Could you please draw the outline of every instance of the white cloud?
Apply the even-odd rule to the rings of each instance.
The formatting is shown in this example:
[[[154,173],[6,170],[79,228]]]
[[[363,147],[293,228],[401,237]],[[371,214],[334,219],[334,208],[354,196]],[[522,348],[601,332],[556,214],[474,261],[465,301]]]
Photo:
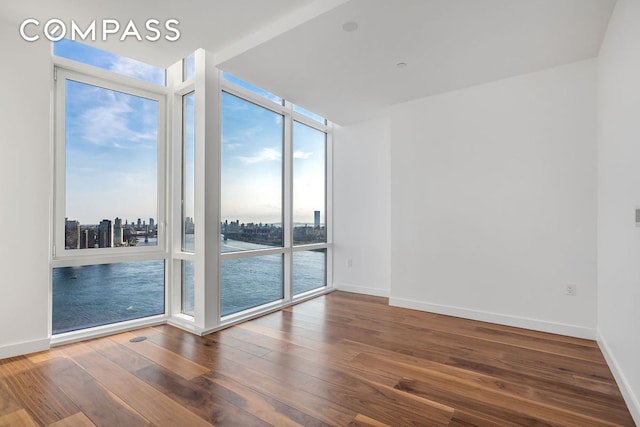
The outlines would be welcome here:
[[[270,148],[264,148],[260,153],[255,156],[248,157],[244,156],[239,156],[238,159],[242,162],[246,164],[253,164],[265,161],[271,161],[280,160],[282,157],[282,153],[276,149]]]
[[[105,98],[99,102],[97,107],[89,108],[82,113],[79,121],[76,126],[81,131],[83,139],[97,145],[111,146],[115,148],[120,147],[122,141],[133,142],[155,142],[157,138],[157,129],[149,127],[142,123],[138,123],[137,129],[133,129],[129,124],[133,116],[137,120],[143,121],[146,116],[130,106],[130,96],[116,93],[111,91],[104,91]]]
[[[314,154],[311,152],[304,152],[299,150],[294,152],[293,157],[296,159],[308,159]]]
[[[109,69],[114,72],[128,76],[158,83],[164,83],[164,71],[160,68],[125,57],[118,57],[111,65]]]

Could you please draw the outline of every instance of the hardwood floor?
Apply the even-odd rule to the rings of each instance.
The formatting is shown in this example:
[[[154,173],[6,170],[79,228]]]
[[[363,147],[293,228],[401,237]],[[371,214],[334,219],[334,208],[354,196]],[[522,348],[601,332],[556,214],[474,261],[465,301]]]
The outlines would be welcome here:
[[[391,307],[386,299],[341,292],[336,292],[204,337],[198,337],[169,326],[160,326],[57,348],[45,352],[0,361],[0,426],[132,426],[145,425],[198,426],[202,425],[239,426],[398,426],[409,425],[440,426],[634,426],[633,422],[596,342]],[[148,337],[144,342],[129,342],[136,336]]]

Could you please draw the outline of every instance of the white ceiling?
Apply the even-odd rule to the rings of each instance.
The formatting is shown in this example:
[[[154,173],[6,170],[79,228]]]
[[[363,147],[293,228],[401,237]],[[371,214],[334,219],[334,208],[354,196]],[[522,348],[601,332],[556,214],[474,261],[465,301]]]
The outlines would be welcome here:
[[[112,42],[106,48],[117,53],[166,67],[200,46],[215,53],[221,68],[341,124],[346,124],[378,115],[393,104],[514,76],[597,56],[616,0],[257,0],[32,0],[4,1],[0,5],[0,16],[17,23],[28,17],[71,19],[81,22],[105,18],[142,22],[151,17],[161,19],[175,18],[180,21],[181,39],[176,43]],[[360,26],[356,32],[344,32],[341,27],[348,21],[356,21]],[[407,62],[407,68],[397,69],[397,62]]]
[[[601,0],[351,0],[343,5],[222,63],[220,67],[340,123],[348,123],[380,114],[389,105],[539,70],[597,56],[615,1]],[[342,30],[343,23],[353,20],[360,25],[357,31],[349,33]],[[396,68],[398,61],[409,64],[403,69]]]
[[[144,24],[147,19],[154,18],[163,22],[168,19],[178,19],[181,33],[180,41],[174,42],[139,42],[132,38],[122,43],[116,38],[109,43],[98,47],[156,65],[166,67],[200,47],[215,52],[287,15],[313,3],[314,0],[117,0],[0,0],[0,18],[16,23],[16,33],[20,22],[28,18],[37,18],[43,23],[52,18],[62,19],[68,25],[74,19],[83,29],[93,20],[97,20],[99,26],[102,19],[117,19],[123,26],[131,19],[144,35]]]

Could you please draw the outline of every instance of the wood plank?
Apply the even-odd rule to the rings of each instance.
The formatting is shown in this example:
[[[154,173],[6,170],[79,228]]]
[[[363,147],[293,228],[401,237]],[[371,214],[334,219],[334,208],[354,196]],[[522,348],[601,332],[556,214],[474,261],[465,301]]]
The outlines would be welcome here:
[[[261,372],[251,370],[239,364],[228,364],[221,372],[213,372],[205,376],[209,380],[215,383],[219,378],[226,379],[232,379],[259,393],[309,415],[329,425],[347,425],[355,417],[356,413],[331,401],[310,393],[304,390],[297,389],[277,381]]]
[[[215,341],[220,333],[210,334],[215,338],[205,337],[196,337],[190,334],[186,334],[185,341],[178,339],[184,333],[174,328],[170,328],[167,332],[167,336],[163,338],[157,337],[150,338],[169,349],[175,350],[179,348],[189,353],[199,363],[213,368],[218,372],[223,372],[227,375],[231,372],[242,372],[245,366],[252,367],[259,361],[255,353],[262,355],[265,351],[258,351],[241,343],[236,347],[223,344],[219,341]],[[256,389],[255,383],[256,379],[262,377],[262,372],[252,372],[238,382],[251,383],[251,389],[265,396],[275,404],[283,408],[291,407],[300,412],[310,415],[309,420],[313,421],[317,419],[332,425],[346,425],[355,415],[329,402],[325,402],[300,390],[295,393],[296,397],[304,397],[303,402],[313,402],[313,405],[299,407],[282,398],[282,392],[286,389],[288,394],[296,387],[282,388],[279,384],[281,380],[275,380],[271,377],[263,383],[274,382],[264,389]],[[320,419],[314,409],[325,407],[325,411]],[[206,377],[211,381],[217,377],[213,373]],[[272,393],[268,391],[276,389],[280,393]],[[269,364],[268,360],[261,363]],[[315,412],[309,412],[313,407]],[[310,425],[317,425],[311,421]],[[263,369],[270,370],[269,366]],[[240,349],[246,349],[249,353]]]
[[[472,361],[486,364],[497,368],[526,373],[532,378],[542,377],[552,382],[562,381],[564,385],[572,385],[579,381],[587,387],[596,387],[603,393],[619,395],[619,391],[606,365],[567,358],[557,358],[549,354],[537,355],[532,355],[527,352],[522,353],[520,349],[494,349],[490,351],[485,351],[486,345],[473,345],[465,346],[463,343],[442,343],[439,336],[437,340],[424,339],[424,334],[420,334],[420,341],[412,340],[411,335],[400,331],[396,334],[379,335],[372,340],[365,335],[355,336],[347,333],[344,337],[357,342],[361,342],[398,353],[407,354],[418,358],[430,360],[445,364],[458,364],[465,361]]]
[[[551,341],[557,341],[561,343],[573,343],[577,345],[599,349],[598,344],[594,341],[520,328],[479,321],[470,321],[466,319],[391,306],[388,305],[388,298],[369,296],[363,296],[369,299],[364,299],[362,295],[339,291],[311,301],[315,305],[294,306],[289,309],[295,311],[313,312],[314,307],[324,314],[338,312],[355,317],[364,316],[371,318],[396,319],[406,324],[420,326],[440,321],[449,326],[467,331],[471,331],[477,328],[490,328],[498,331],[513,332],[533,338],[540,338]],[[353,311],[354,302],[359,309]]]
[[[0,416],[6,415],[14,412],[22,408],[22,406],[14,395],[9,388],[8,384],[4,380],[0,380]]]
[[[244,405],[237,406],[227,400],[211,387],[211,383],[202,378],[198,378],[188,381],[159,366],[150,366],[136,372],[136,376],[163,393],[208,422],[217,426],[242,426],[246,425],[257,426],[266,426],[270,425],[253,414],[245,410]]]
[[[91,421],[84,413],[80,412],[50,425],[47,427],[95,427],[95,424],[91,422]]]
[[[101,355],[94,352],[90,352],[72,357],[78,363],[93,377],[112,393],[124,401],[132,408],[154,424],[159,425],[172,425],[209,426],[210,424],[170,398]]]
[[[383,421],[390,422],[396,422],[400,421],[402,425],[414,423],[449,423],[454,409],[425,399],[416,399],[409,394],[400,392],[394,388],[358,377],[354,374],[331,369],[326,367],[323,378],[317,378],[303,371],[306,364],[301,365],[297,370],[287,364],[281,365],[256,357],[246,357],[241,363],[254,373],[262,372],[274,381],[281,381],[294,390],[304,391],[326,400]],[[389,412],[392,407],[402,415],[390,416]]]
[[[27,408],[32,418],[39,424],[48,425],[78,412],[78,408],[44,372],[38,367],[23,357],[9,361],[4,366],[6,374],[4,380],[13,395],[20,403],[22,407]]]
[[[56,358],[45,362],[47,367],[47,374],[96,426],[111,426],[118,425],[135,427],[152,425],[148,421],[121,400],[107,390],[84,370],[69,358]]]
[[[226,377],[217,376],[208,379],[213,383],[222,387],[244,400],[246,406],[249,411],[272,425],[281,426],[326,426],[329,425],[311,416],[267,396],[257,392],[238,382]]]
[[[379,345],[385,345],[398,351],[404,348],[411,349],[415,355],[433,357],[433,353],[439,353],[443,356],[464,358],[483,356],[487,360],[497,360],[506,365],[515,365],[519,369],[525,369],[537,375],[553,376],[556,381],[560,375],[569,382],[574,382],[576,377],[585,382],[591,381],[593,386],[606,387],[612,387],[605,392],[614,392],[617,388],[608,367],[602,362],[598,362],[543,352],[531,354],[534,350],[463,336],[420,328],[385,326],[378,327],[377,334],[360,333],[357,329],[350,327],[348,332],[341,335],[350,339],[358,341],[372,342],[371,336],[374,336]],[[308,330],[314,330],[313,326],[305,322],[297,321],[297,327],[305,330],[302,334],[309,335]],[[291,333],[295,333],[291,327],[286,323],[291,321],[283,318],[275,321],[284,324]],[[411,342],[411,335],[421,337],[419,342]],[[268,322],[263,319],[260,324],[264,325]],[[544,368],[542,372],[538,368],[541,364]],[[275,325],[272,319],[271,324]],[[272,327],[277,328],[277,324]]]
[[[508,380],[501,376],[491,376],[408,356],[380,350],[374,347],[348,341],[339,344],[349,351],[362,351],[357,357],[344,363],[356,369],[370,369],[381,375],[386,375],[390,378],[397,378],[404,375],[412,375],[403,369],[392,369],[385,360],[392,360],[433,370],[459,378],[476,385],[498,391],[502,391],[534,401],[562,407],[577,412],[597,417],[609,413],[616,413],[615,419],[622,423],[628,423],[629,415],[623,401],[608,395],[591,392],[587,389],[575,387],[564,391],[557,383],[547,382],[529,383],[517,380],[518,373],[514,373],[514,379]]]
[[[332,396],[341,395],[333,402],[352,401],[357,406],[359,400],[370,400],[372,404],[368,407],[361,406],[356,408],[387,419],[388,423],[398,420],[389,417],[383,413],[388,406],[401,407],[409,424],[412,413],[415,421],[422,421],[429,419],[442,423],[449,422],[453,409],[427,400],[414,401],[411,397],[401,393],[396,393],[392,387],[398,381],[394,379],[390,382],[385,378],[377,376],[363,370],[350,372],[331,362],[340,357],[331,358],[308,349],[302,348],[306,353],[304,358],[287,353],[273,352],[267,354],[263,358],[272,361],[277,362],[278,366],[271,364],[266,364],[259,360],[250,361],[249,367],[258,367],[264,372],[269,372],[271,376],[280,377],[280,371],[296,371],[306,377],[310,376],[315,378],[307,378],[297,383],[291,383],[291,387],[299,387],[312,393],[318,394],[318,390],[329,389]],[[254,328],[233,328],[237,330],[249,331],[255,333],[265,332],[266,337],[287,342],[288,338],[272,334],[268,328],[256,327]]]
[[[385,424],[366,416],[361,414],[357,414],[353,421],[348,425],[351,427],[391,427],[387,424]]]
[[[194,362],[189,359],[159,346],[147,340],[139,342],[130,342],[131,339],[137,336],[128,332],[115,335],[111,337],[112,340],[134,351],[147,358],[155,363],[168,369],[187,380],[195,378],[206,373],[209,369]]]
[[[603,417],[595,418],[576,412],[568,411],[563,408],[530,400],[510,393],[499,388],[494,388],[461,376],[446,374],[436,368],[427,368],[408,364],[387,358],[363,355],[362,363],[369,364],[376,363],[384,369],[393,369],[394,373],[404,375],[396,388],[427,398],[433,398],[434,394],[437,396],[436,400],[441,401],[446,398],[447,404],[465,409],[464,402],[473,402],[491,411],[507,415],[512,420],[519,423],[532,421],[566,425],[599,426],[613,426],[618,424],[608,421],[609,413],[599,414]],[[433,393],[438,390],[442,393]]]
[[[34,366],[26,357],[22,356],[8,358],[4,359],[0,359],[0,379],[6,378],[12,376],[31,370]]]
[[[16,411],[2,416],[0,416],[0,427],[38,427],[38,425],[31,417],[28,412],[24,409],[20,409]]]

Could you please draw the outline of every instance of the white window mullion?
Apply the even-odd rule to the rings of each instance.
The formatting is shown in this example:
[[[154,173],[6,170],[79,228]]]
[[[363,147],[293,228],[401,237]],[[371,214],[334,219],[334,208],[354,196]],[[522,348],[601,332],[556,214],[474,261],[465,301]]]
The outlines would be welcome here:
[[[326,188],[325,192],[326,198],[326,212],[325,216],[326,238],[327,245],[326,260],[326,288],[333,288],[333,138],[332,125],[328,124],[328,131],[326,135],[326,165],[325,182]]]
[[[54,259],[64,252],[65,248],[65,223],[64,225],[66,192],[65,185],[66,172],[65,151],[65,131],[66,109],[66,79],[58,75],[58,68],[55,68],[55,140],[54,149],[55,153],[54,172],[54,190],[53,205],[54,211],[52,228],[54,239],[54,245],[52,253]]]
[[[167,85],[171,94],[168,100],[167,121],[170,125],[168,147],[169,159],[167,180],[168,184],[168,200],[171,202],[167,204],[168,213],[167,222],[169,226],[166,227],[169,236],[168,240],[169,246],[168,251],[170,255],[175,254],[175,249],[181,245],[181,229],[179,219],[182,215],[181,203],[182,195],[182,132],[183,125],[182,102],[182,97],[175,93],[176,86],[181,83],[182,69],[182,61],[167,68]],[[171,255],[167,270],[167,293],[168,297],[167,314],[172,316],[181,313],[182,303],[182,262]]]
[[[195,53],[195,213],[195,281],[194,288],[195,308],[195,325],[202,330],[212,330],[220,323],[220,181],[220,82],[219,71],[214,67],[213,54],[199,48]]]
[[[293,270],[292,272],[293,257],[291,249],[293,246],[293,193],[292,186],[293,176],[292,172],[293,164],[293,130],[292,111],[293,107],[291,103],[285,101],[286,112],[284,116],[284,166],[283,170],[284,178],[284,201],[283,205],[284,213],[283,229],[284,237],[284,246],[285,250],[284,255],[284,297],[285,301],[291,301],[293,296]]]

